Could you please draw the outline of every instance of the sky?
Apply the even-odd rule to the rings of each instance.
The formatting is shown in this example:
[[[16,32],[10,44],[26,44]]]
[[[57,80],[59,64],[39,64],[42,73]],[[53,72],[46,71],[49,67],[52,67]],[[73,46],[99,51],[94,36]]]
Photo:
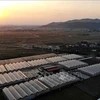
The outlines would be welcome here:
[[[30,0],[31,1],[26,0],[18,1],[14,0],[10,1],[8,0],[4,0],[6,1],[0,1],[0,25],[42,25],[47,24],[53,22],[61,22],[74,19],[91,18],[100,18],[100,1],[98,0],[83,0],[85,1],[77,0],[53,0],[37,0],[39,1],[33,0],[34,1]]]

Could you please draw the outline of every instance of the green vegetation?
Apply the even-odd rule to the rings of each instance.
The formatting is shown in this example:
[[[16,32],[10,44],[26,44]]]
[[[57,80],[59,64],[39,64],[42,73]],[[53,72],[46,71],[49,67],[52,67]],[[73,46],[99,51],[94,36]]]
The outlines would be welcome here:
[[[18,57],[33,55],[38,54],[46,53],[48,52],[32,49],[28,49],[22,48],[22,45],[25,44],[38,44],[36,45],[41,44],[39,45],[43,44],[47,44],[51,45],[50,44],[54,45],[56,44],[60,45],[67,44],[74,44],[78,42],[85,41],[92,43],[96,42],[100,42],[100,32],[67,32],[62,30],[56,31],[58,30],[51,30],[53,31],[49,30],[50,31],[46,30],[39,30],[35,31],[3,31],[5,32],[0,31],[0,59],[4,59]]]
[[[28,49],[6,49],[4,50],[0,50],[0,59],[7,59],[20,57],[27,56],[36,55],[41,54],[45,54],[47,52],[38,50],[31,49],[27,50]]]

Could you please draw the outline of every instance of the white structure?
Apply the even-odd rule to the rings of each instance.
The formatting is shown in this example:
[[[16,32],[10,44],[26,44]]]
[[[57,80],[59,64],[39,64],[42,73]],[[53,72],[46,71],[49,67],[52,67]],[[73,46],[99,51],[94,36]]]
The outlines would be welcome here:
[[[49,87],[51,88],[51,90],[61,87],[65,85],[67,85],[75,82],[79,80],[79,79],[74,76],[69,74],[66,72],[62,72],[58,73],[47,76],[39,78],[39,80],[45,84]]]
[[[92,76],[95,76],[100,74],[100,64],[93,64],[95,65],[86,66],[88,67],[79,68],[78,70],[84,73],[88,74]]]
[[[21,100],[19,99],[24,100],[31,100],[37,96],[49,91],[49,88],[39,81],[37,80],[32,81],[34,80],[32,80],[28,82],[21,83],[18,85],[11,86],[7,88],[7,87],[3,89],[3,93],[4,93],[8,100]]]
[[[27,61],[12,63],[6,64],[3,66],[2,64],[0,67],[0,73],[2,73],[8,71],[8,72],[15,71],[19,70],[33,67],[47,64],[52,63],[63,61],[69,60],[72,59],[79,59],[84,57],[82,56],[81,56],[74,54],[68,54],[70,55],[65,55],[53,57],[48,58],[44,59],[33,60],[26,62]]]
[[[65,61],[66,59],[62,57],[58,56],[56,57],[52,57],[45,59],[48,61],[53,63],[61,61]]]
[[[66,55],[61,56],[65,58],[68,60],[79,59],[83,58],[84,57],[79,55],[73,54],[70,54]]]
[[[10,84],[16,83],[20,81],[26,80],[28,78],[20,71],[16,71],[18,72],[12,72],[1,74],[0,75],[0,86],[3,86],[7,84],[7,85]]]
[[[3,65],[0,65],[0,73],[2,73],[7,72],[7,71]]]
[[[13,71],[20,70],[18,69],[23,69],[31,67],[31,65],[25,61],[23,62],[18,62],[14,63],[10,64],[12,63],[8,64],[5,64],[5,68],[6,68],[8,72]]]
[[[37,73],[39,73],[39,71],[36,67],[35,69],[32,69],[28,71],[27,70],[23,72],[28,78],[32,78],[36,77]]]
[[[28,61],[29,64],[33,67],[41,65],[49,64],[51,62],[49,62],[44,59],[40,59],[36,60]]]
[[[72,72],[73,75],[78,77],[82,79],[86,79],[90,78],[90,76],[83,74],[85,73],[77,72]]]
[[[58,64],[62,65],[67,68],[70,69],[72,69],[82,67],[89,65],[88,64],[78,60],[71,60],[67,61],[59,62]]]

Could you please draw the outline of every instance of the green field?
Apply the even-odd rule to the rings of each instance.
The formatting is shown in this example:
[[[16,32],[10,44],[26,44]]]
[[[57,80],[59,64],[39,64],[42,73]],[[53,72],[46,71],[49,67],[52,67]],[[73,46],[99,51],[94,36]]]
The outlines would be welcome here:
[[[92,42],[92,43],[97,42],[99,43],[100,41],[100,32],[74,32],[58,31],[52,31],[42,30],[38,30],[36,31],[6,31],[2,32],[1,30],[0,35],[0,59],[4,59],[18,57],[27,56],[32,55],[46,53],[43,51],[34,50],[30,49],[31,50],[22,49],[20,46],[24,44],[53,44],[51,45],[56,44],[71,44],[83,41]]]

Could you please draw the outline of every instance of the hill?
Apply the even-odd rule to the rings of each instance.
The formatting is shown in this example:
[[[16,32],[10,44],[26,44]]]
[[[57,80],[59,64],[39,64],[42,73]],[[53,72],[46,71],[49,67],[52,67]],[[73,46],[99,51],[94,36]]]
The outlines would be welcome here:
[[[99,30],[100,28],[100,19],[92,19],[86,18],[88,19],[83,19],[71,20],[64,22],[53,22],[43,26],[41,27],[45,28],[67,28],[78,29],[76,28],[86,29]]]

